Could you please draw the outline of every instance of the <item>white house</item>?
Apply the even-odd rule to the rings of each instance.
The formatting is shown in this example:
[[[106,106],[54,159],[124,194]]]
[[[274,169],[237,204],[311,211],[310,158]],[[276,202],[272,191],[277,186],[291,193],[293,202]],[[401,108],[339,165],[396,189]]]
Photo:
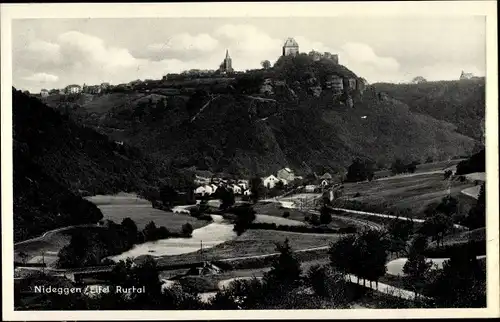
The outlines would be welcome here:
[[[314,192],[316,188],[316,186],[314,185],[306,185],[305,187],[305,191],[308,192]]]
[[[262,177],[263,185],[266,187],[270,189],[274,188],[274,187],[278,181],[281,181],[278,178],[273,175],[270,175],[270,176],[263,178]]]
[[[249,184],[248,180],[238,180],[237,184],[245,190],[249,188]]]
[[[210,186],[212,190],[211,189],[212,193],[215,193],[218,188],[218,186],[214,184],[210,184],[212,185],[208,185]]]
[[[241,187],[235,184],[231,186],[232,189],[234,194],[241,194],[243,190]]]
[[[49,91],[46,89],[42,89],[40,92],[41,97],[45,97],[49,96]]]
[[[250,189],[245,190],[243,193],[245,196],[250,196],[251,194],[251,193]]]
[[[277,176],[279,179],[283,179],[289,181],[293,181],[295,177],[294,173],[290,168],[286,167],[287,168],[282,169],[277,172]]]
[[[329,185],[329,184],[328,180],[324,179],[323,179],[320,184],[322,187],[325,187]]]
[[[202,196],[206,195],[210,195],[214,192],[213,187],[209,185],[204,185],[206,186],[201,186],[195,189],[194,193],[198,195],[202,195]]]

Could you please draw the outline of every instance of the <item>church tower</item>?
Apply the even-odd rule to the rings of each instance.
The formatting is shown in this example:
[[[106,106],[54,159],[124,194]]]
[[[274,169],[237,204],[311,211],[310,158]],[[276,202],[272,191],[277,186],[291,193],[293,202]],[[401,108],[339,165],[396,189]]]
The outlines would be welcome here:
[[[226,50],[226,54],[225,58],[221,64],[220,67],[220,71],[223,73],[229,73],[233,72],[232,64],[232,60],[229,54],[228,50]]]

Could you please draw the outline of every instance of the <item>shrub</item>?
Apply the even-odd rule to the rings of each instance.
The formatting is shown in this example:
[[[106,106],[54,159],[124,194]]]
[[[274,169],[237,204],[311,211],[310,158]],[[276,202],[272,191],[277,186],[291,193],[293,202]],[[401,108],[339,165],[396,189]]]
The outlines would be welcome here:
[[[285,218],[289,218],[290,216],[290,212],[288,211],[286,211],[284,212],[282,217]]]
[[[182,225],[182,232],[184,235],[188,235],[188,236],[192,235],[193,229],[192,225],[189,223],[184,223],[186,224]]]

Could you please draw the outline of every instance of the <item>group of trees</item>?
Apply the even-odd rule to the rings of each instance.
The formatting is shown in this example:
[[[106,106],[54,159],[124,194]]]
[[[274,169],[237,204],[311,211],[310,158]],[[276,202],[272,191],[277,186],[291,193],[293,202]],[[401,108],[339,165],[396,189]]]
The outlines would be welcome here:
[[[416,169],[419,162],[415,161],[409,162],[411,163],[406,164],[400,159],[396,159],[391,166],[391,173],[393,174],[410,173],[414,173]]]
[[[117,224],[112,221],[107,220],[104,227],[94,230],[84,230],[82,229],[73,231],[69,244],[65,246],[59,251],[58,256],[57,267],[66,268],[93,266],[111,263],[108,261],[103,261],[106,257],[116,255],[124,252],[130,249],[136,244],[174,237],[190,237],[193,231],[191,224],[187,223],[182,226],[180,233],[171,232],[164,226],[157,227],[153,221],[147,224],[141,232],[135,222],[128,217],[122,220],[121,224]]]
[[[362,279],[364,284],[366,280],[378,282],[378,279],[384,275],[386,271],[386,263],[388,254],[389,242],[386,237],[386,233],[373,230],[368,230],[357,234],[344,237],[335,243],[331,245],[329,252],[330,255],[331,265],[344,274],[352,274]]]
[[[375,170],[375,162],[371,160],[363,160],[358,158],[352,161],[354,162],[347,168],[346,182],[356,182],[368,180],[370,181],[373,179]]]

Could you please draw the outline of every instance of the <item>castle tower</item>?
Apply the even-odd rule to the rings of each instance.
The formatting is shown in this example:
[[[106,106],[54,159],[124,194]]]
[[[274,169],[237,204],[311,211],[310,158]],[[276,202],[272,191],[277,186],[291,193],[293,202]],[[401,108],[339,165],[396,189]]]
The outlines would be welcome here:
[[[294,56],[298,54],[299,52],[299,46],[297,42],[292,38],[288,38],[283,46],[282,51],[282,55],[285,56],[291,55]]]
[[[221,64],[220,67],[220,71],[224,73],[228,73],[233,72],[232,64],[232,60],[227,49],[226,50],[226,54],[225,58]]]

